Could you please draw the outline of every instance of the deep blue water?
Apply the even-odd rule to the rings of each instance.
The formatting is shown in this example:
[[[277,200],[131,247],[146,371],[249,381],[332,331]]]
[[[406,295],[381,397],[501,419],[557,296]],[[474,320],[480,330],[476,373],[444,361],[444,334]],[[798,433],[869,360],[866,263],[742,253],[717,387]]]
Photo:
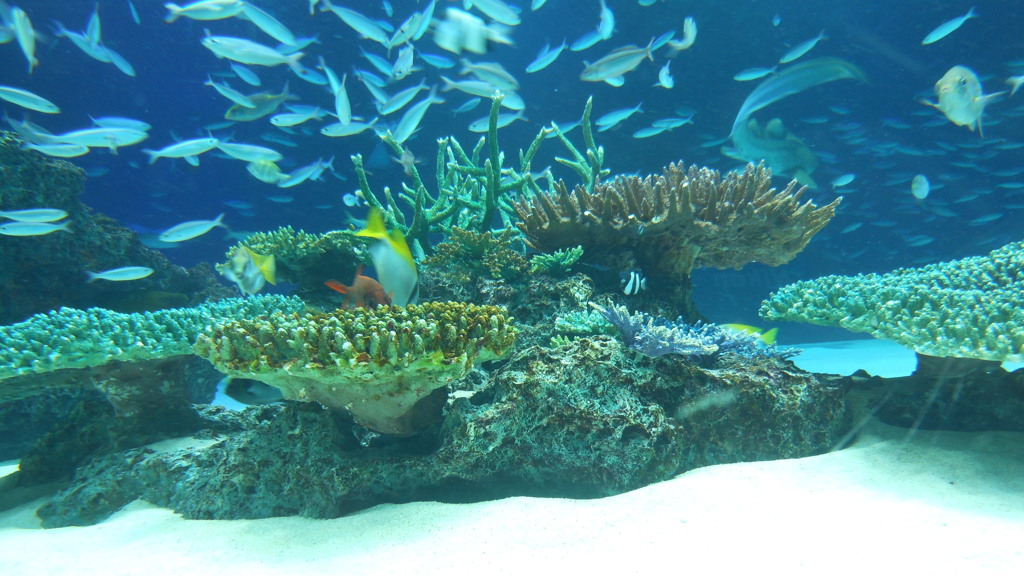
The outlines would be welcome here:
[[[1005,78],[1024,72],[1024,18],[1017,2],[978,2],[978,16],[938,43],[922,47],[921,40],[938,24],[965,13],[973,3],[919,0],[844,2],[835,0],[683,2],[670,0],[642,8],[633,0],[607,0],[618,21],[614,36],[581,53],[565,51],[553,65],[533,75],[523,71],[543,44],[574,40],[598,25],[598,0],[550,0],[534,13],[523,0],[522,24],[511,30],[514,46],[500,46],[474,60],[498,60],[519,79],[528,117],[499,133],[510,164],[541,127],[555,121],[564,124],[578,118],[588,97],[594,96],[594,116],[643,102],[643,110],[618,128],[598,135],[613,173],[652,173],[679,159],[728,171],[740,164],[722,155],[714,142],[727,136],[739,106],[758,82],[736,82],[732,75],[754,66],[771,67],[790,47],[825,31],[828,37],[803,58],[833,56],[863,68],[871,83],[843,80],[819,86],[773,104],[754,115],[761,120],[778,117],[822,159],[813,175],[821,187],[809,196],[825,204],[839,192],[845,197],[838,216],[793,263],[773,269],[754,264],[739,271],[699,271],[695,276],[700,309],[716,321],[757,323],[758,302],[778,285],[823,274],[877,272],[983,253],[1020,238],[1024,166],[1021,135],[1024,93],[993,104],[985,111],[985,139],[917,102],[933,96],[933,85],[952,65],[965,65],[979,74],[986,94],[1006,89]],[[21,0],[20,5],[43,36],[36,51],[40,64],[31,76],[16,42],[1,45],[0,84],[23,87],[51,99],[63,109],[60,115],[29,114],[29,118],[55,133],[89,126],[91,117],[114,115],[143,119],[154,125],[148,141],[113,154],[101,149],[73,161],[91,172],[83,201],[97,210],[137,227],[161,230],[184,220],[212,218],[226,211],[226,223],[237,231],[268,230],[285,224],[317,233],[342,227],[348,210],[340,199],[357,187],[349,156],[358,153],[369,159],[373,189],[398,188],[403,177],[399,164],[389,161],[372,131],[348,138],[326,138],[317,132],[325,122],[309,124],[291,138],[294,148],[260,140],[260,134],[277,131],[266,118],[220,130],[217,135],[274,147],[285,153],[285,171],[333,154],[338,175],[283,190],[251,178],[242,162],[206,154],[197,168],[178,160],[161,160],[149,167],[141,150],[204,134],[202,127],[221,120],[230,103],[204,83],[208,74],[225,75],[230,67],[199,44],[207,27],[213,34],[246,37],[272,46],[277,43],[250,23],[238,20],[165,23],[162,2],[136,1],[142,24],[132,22],[126,0],[105,0],[99,4],[104,42],[136,66],[135,79],[85,55],[69,41],[52,35],[55,19],[76,32],[84,29],[94,5],[87,1]],[[335,71],[349,73],[348,87],[356,114],[375,116],[371,97],[351,75],[353,67],[368,68],[357,47],[383,55],[381,46],[362,39],[330,12],[310,16],[306,0],[257,2],[301,36],[319,35],[320,43],[309,46],[302,63],[312,67],[321,55]],[[579,81],[584,60],[594,61],[624,43],[641,45],[672,28],[680,34],[684,17],[693,15],[700,29],[695,45],[672,59],[673,90],[652,87],[665,60],[664,48],[629,74],[623,87]],[[459,116],[451,111],[469,97],[450,91],[447,103],[430,108],[418,134],[406,144],[419,159],[426,182],[432,182],[437,138],[452,134],[468,149],[480,138],[465,126],[486,114],[487,104]],[[287,81],[302,103],[334,108],[326,89],[299,80],[287,67],[257,68],[264,88],[252,89],[236,78],[222,77],[242,91],[277,90]],[[218,262],[234,240],[219,230],[165,252],[176,263]],[[630,135],[655,119],[674,115],[681,107],[695,112],[694,123],[641,141]],[[437,70],[417,60],[422,70],[387,88],[391,91],[456,73],[457,69]],[[932,181],[932,194],[923,202],[911,197],[909,179],[921,172]],[[427,2],[393,0],[395,26]],[[340,2],[375,18],[386,18],[381,1]],[[565,151],[551,139],[533,165],[539,170]],[[830,181],[849,172],[857,177],[848,187],[832,191]],[[420,51],[444,55],[428,35],[415,44]],[[224,201],[250,201],[254,208],[239,212]],[[21,119],[22,109],[5,104],[5,113]],[[439,2],[436,15],[461,3]],[[558,168],[555,173],[573,182],[574,173]],[[271,196],[293,196],[287,203],[271,201]],[[397,122],[400,112],[381,120]]]

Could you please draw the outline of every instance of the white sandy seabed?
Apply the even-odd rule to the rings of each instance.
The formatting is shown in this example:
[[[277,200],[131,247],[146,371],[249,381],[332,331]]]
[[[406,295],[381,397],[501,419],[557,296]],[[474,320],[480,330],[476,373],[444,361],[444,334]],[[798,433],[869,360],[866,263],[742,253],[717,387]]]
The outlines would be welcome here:
[[[887,574],[930,575],[1024,574],[1024,434],[1003,432],[963,433],[919,431],[908,441],[906,431],[870,421],[850,448],[809,458],[705,467],[633,492],[596,500],[517,498],[474,504],[418,503],[380,506],[331,521],[292,517],[259,520],[215,521],[185,520],[170,511],[138,501],[97,526],[43,530],[34,514],[40,500],[0,513],[0,574],[20,575],[231,574],[459,575],[536,574]],[[912,357],[868,340],[862,344],[805,346],[805,363],[825,362],[836,372],[838,350],[846,360],[865,345],[874,363],[883,358],[890,364],[873,372],[896,375],[912,366]]]

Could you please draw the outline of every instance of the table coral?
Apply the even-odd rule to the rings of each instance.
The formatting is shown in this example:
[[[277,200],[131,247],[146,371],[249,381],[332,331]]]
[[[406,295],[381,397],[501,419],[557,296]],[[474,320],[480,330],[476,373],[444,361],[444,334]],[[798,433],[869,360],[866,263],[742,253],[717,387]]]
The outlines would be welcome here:
[[[265,296],[243,299],[233,298],[189,308],[170,309],[143,313],[120,313],[100,308],[82,310],[67,308],[33,316],[24,322],[0,327],[0,340],[5,344],[0,350],[0,380],[26,374],[38,374],[66,368],[82,368],[102,365],[113,360],[134,361],[162,358],[190,353],[200,333],[213,323],[226,322],[233,318],[255,317],[279,310],[296,312],[304,309],[304,304],[299,299],[277,296]]]
[[[660,281],[652,289],[665,291],[666,298],[689,301],[690,272],[699,267],[739,268],[753,261],[776,267],[794,258],[833,217],[840,198],[821,208],[809,201],[800,202],[805,190],[792,181],[781,192],[771,187],[771,171],[762,165],[748,165],[744,172],[728,172],[724,177],[717,171],[692,165],[688,170],[680,164],[670,164],[660,175],[619,177],[596,185],[592,191],[580,185],[571,190],[561,183],[554,192],[521,197],[514,206],[520,220],[518,225],[531,248],[546,253],[582,245],[586,262],[624,272],[637,268]],[[682,311],[686,317],[697,316],[692,304],[685,304]]]
[[[212,362],[217,369],[231,376],[256,379],[280,389],[286,399],[318,402],[330,408],[349,411],[359,423],[380,433],[408,436],[422,426],[422,413],[413,410],[415,404],[446,384],[467,374],[476,362],[499,358],[510,352],[517,332],[503,308],[450,302],[367,309],[339,310],[329,314],[276,314],[256,319],[242,319],[220,325],[211,333],[200,337],[194,350]]]
[[[783,286],[762,303],[761,315],[768,320],[797,321],[842,328],[893,340],[924,355],[1002,361],[1023,361],[1024,356],[1024,284],[1021,280],[1024,266],[1024,242],[1015,242],[984,255],[928,265],[923,267],[899,269],[885,274],[864,274],[853,276],[828,276]]]

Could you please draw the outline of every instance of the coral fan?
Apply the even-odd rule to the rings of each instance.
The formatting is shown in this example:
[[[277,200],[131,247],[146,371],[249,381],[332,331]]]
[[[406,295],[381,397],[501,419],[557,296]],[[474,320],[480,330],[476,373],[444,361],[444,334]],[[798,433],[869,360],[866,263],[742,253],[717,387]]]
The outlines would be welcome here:
[[[329,314],[307,315],[279,313],[256,319],[219,324],[212,333],[200,337],[194,350],[212,362],[217,369],[231,376],[256,379],[279,388],[287,399],[318,402],[334,409],[349,411],[362,425],[379,432],[398,435],[410,434],[423,426],[423,414],[412,411],[419,401],[450,382],[467,374],[475,362],[499,358],[510,352],[517,332],[502,308],[450,302],[369,309],[339,310]]]
[[[795,181],[780,192],[771,187],[771,171],[763,166],[748,165],[744,173],[730,172],[724,178],[715,170],[693,166],[687,170],[680,164],[670,164],[662,174],[645,177],[622,176],[597,184],[591,192],[581,185],[570,191],[563,183],[556,186],[556,192],[522,196],[514,206],[529,247],[545,252],[582,245],[588,262],[623,272],[637,267],[664,281],[658,283],[668,299],[684,301],[682,313],[689,318],[699,317],[690,299],[690,274],[696,267],[739,268],[753,261],[775,266],[788,262],[831,220],[840,199],[820,208],[809,201],[800,203],[804,189],[797,190]]]
[[[762,304],[761,315],[770,320],[797,321],[844,328],[899,342],[924,355],[1002,361],[1022,361],[1024,355],[1024,242],[1015,242],[982,256],[912,268],[901,269],[885,274],[865,274],[853,276],[829,276],[788,285],[775,292]]]

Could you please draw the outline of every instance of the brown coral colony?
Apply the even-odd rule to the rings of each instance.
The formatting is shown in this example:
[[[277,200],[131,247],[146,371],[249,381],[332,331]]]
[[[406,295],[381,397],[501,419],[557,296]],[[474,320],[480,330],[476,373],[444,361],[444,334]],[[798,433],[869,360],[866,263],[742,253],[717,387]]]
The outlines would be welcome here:
[[[723,178],[717,170],[692,166],[688,170],[680,163],[670,164],[661,175],[623,176],[595,185],[592,192],[580,185],[570,191],[560,182],[553,193],[520,198],[514,206],[521,221],[518,225],[532,248],[545,253],[582,244],[589,261],[621,270],[629,266],[641,266],[650,273],[662,273],[674,277],[687,276],[696,267],[739,268],[752,261],[774,266],[786,263],[802,251],[811,238],[833,218],[839,198],[822,208],[800,200],[805,190],[792,181],[781,192],[771,187],[771,171],[763,165],[748,164],[744,172],[730,172]]]

